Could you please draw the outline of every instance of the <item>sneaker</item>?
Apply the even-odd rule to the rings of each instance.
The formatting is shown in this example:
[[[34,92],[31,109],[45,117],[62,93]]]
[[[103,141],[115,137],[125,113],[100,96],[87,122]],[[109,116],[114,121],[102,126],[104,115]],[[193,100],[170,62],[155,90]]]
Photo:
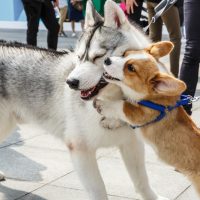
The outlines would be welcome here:
[[[57,35],[60,37],[67,37],[67,34],[63,31]]]
[[[66,33],[63,31],[62,30],[62,34],[64,37],[68,37]]]
[[[76,33],[74,31],[72,34],[72,37],[76,37]]]

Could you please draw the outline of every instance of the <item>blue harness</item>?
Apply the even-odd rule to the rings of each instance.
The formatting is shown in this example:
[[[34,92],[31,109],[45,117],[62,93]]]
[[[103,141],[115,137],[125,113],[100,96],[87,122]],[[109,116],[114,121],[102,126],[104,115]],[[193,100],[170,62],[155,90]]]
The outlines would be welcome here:
[[[146,126],[155,122],[157,122],[164,118],[167,114],[169,112],[176,108],[184,105],[191,104],[193,100],[197,100],[189,95],[181,95],[181,97],[179,101],[178,100],[174,106],[165,106],[158,104],[152,102],[147,100],[142,100],[138,102],[138,104],[149,108],[160,112],[160,114],[154,119],[146,123],[141,125],[137,125],[133,126],[131,124],[131,128],[136,129],[136,128],[140,128]]]

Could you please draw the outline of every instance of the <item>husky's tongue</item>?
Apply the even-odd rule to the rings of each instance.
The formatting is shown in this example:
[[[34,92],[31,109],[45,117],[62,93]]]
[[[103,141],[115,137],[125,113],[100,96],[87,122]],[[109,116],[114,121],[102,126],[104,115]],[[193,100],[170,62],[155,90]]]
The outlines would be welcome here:
[[[100,90],[108,84],[102,76],[101,78],[97,84],[97,85],[87,90],[81,90],[80,95],[81,99],[85,100],[89,100],[93,98],[92,97],[96,96]]]
[[[96,86],[88,90],[82,90],[81,93],[81,98],[85,99],[90,97],[90,96],[94,90],[95,90]]]

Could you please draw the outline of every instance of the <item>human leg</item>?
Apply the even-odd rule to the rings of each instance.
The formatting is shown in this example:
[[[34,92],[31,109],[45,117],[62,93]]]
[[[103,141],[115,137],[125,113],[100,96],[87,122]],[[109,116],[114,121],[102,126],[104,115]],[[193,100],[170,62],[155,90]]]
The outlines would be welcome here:
[[[60,8],[60,17],[59,21],[60,27],[59,33],[62,33],[63,31],[63,24],[66,18],[67,12],[67,6],[62,7],[64,8]]]
[[[177,77],[178,77],[179,69],[179,63],[181,44],[181,38],[180,21],[178,9],[176,6],[173,6],[168,10],[166,12],[162,17],[162,19],[167,28],[169,34],[170,40],[174,45],[174,49],[173,50],[170,54],[170,69],[174,76]]]
[[[76,36],[75,29],[75,21],[71,21],[72,35],[72,37],[75,37]]]
[[[186,40],[186,44],[184,56],[181,68],[180,77],[180,79],[184,81],[186,83],[187,87],[186,92],[185,90],[184,94],[188,94],[192,96],[194,96],[195,93],[198,80],[199,65],[200,59],[200,36],[199,38],[200,32],[200,24],[199,20],[200,14],[199,9],[200,11],[200,1],[196,0],[185,0],[184,3],[184,18],[185,22]],[[188,114],[191,114],[191,108],[192,108],[191,104],[189,105],[184,107]]]
[[[54,10],[53,5],[52,5],[50,0],[46,0],[42,5],[41,14],[41,18],[44,24],[48,30],[47,42],[48,46],[49,49],[53,49],[55,50],[57,49],[58,35],[59,29],[60,27],[55,16],[55,14]]]
[[[27,18],[27,44],[35,46],[37,46],[37,37],[39,22],[41,10],[41,6],[42,6],[41,2],[36,1],[32,1],[26,2],[27,1],[22,1],[24,6],[24,8]]]
[[[81,26],[83,32],[84,29],[84,20],[81,20]]]
[[[161,18],[157,18],[159,19],[154,23],[151,24],[149,28],[149,35],[150,39],[154,42],[161,41],[162,35],[162,20]],[[152,18],[155,14],[154,8],[155,8],[157,4],[156,3],[148,2],[147,3],[147,8],[148,14],[149,24]]]

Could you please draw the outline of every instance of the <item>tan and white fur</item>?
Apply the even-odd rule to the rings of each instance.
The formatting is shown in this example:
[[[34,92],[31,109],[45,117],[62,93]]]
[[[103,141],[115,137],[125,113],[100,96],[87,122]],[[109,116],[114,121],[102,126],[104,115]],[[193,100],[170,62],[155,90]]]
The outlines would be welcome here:
[[[101,100],[99,99],[95,100],[94,105],[97,109],[98,112],[107,117],[120,119],[131,125],[142,125],[156,118],[159,114],[159,112],[138,104],[137,102],[141,100],[148,100],[161,105],[168,106],[174,106],[179,99],[182,92],[186,89],[186,85],[181,81],[168,74],[162,73],[159,70],[159,58],[168,54],[172,50],[173,46],[170,42],[160,42],[151,45],[147,48],[141,51],[127,51],[124,57],[110,57],[108,62],[104,66],[107,73],[105,76],[106,80],[120,86],[126,100],[111,101]],[[167,113],[168,114],[162,120],[137,129],[143,136],[146,140],[152,144],[160,158],[167,163],[173,166],[188,177],[192,182],[199,193],[200,193],[200,132],[199,130],[181,106]]]

